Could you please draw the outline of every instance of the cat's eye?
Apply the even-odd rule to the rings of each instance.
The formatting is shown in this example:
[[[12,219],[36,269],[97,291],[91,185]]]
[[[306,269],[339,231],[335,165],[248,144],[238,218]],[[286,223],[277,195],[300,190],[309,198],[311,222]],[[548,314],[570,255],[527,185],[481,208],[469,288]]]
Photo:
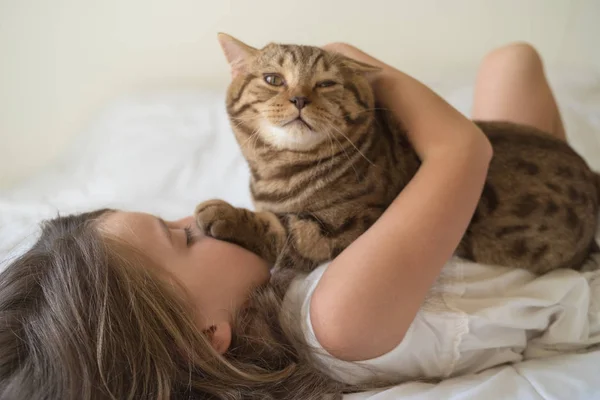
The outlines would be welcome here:
[[[337,84],[338,83],[332,80],[326,80],[324,81],[319,82],[315,85],[319,88],[325,88],[333,86]]]
[[[265,74],[264,77],[265,82],[273,86],[283,86],[285,82],[281,76],[277,74]]]

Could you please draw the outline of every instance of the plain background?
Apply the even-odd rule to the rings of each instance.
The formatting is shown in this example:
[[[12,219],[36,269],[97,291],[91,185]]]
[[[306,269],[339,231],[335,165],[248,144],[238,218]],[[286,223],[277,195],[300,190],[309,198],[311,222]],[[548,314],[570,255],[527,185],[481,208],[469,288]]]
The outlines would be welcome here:
[[[35,172],[56,157],[65,146],[111,99],[127,92],[179,87],[224,89],[228,79],[228,70],[216,40],[216,33],[222,30],[258,47],[272,41],[320,45],[332,41],[349,42],[423,80],[462,71],[472,71],[486,51],[510,41],[525,40],[537,46],[548,66],[573,70],[600,69],[600,0],[307,0],[298,1],[254,0],[0,0],[0,188],[5,187]]]

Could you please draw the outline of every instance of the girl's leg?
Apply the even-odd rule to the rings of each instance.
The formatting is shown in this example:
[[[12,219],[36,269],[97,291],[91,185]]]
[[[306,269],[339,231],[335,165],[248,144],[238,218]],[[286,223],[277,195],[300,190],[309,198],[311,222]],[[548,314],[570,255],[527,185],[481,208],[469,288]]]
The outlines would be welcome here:
[[[487,55],[482,62],[478,73],[475,90],[472,118],[476,120],[501,120],[530,125],[550,133],[562,140],[566,140],[563,124],[553,95],[545,76],[542,60],[537,52],[531,45],[523,43],[514,43],[494,50]]]

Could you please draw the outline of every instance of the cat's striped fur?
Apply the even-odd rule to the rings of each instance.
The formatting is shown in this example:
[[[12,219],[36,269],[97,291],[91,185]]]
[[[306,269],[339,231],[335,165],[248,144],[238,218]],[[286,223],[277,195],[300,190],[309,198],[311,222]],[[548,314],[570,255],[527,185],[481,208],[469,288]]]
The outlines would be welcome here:
[[[387,111],[376,108],[371,88],[364,76],[371,67],[315,47],[271,44],[260,50],[253,49],[229,37],[221,37],[224,50],[234,69],[234,78],[228,91],[227,108],[235,134],[251,171],[250,187],[257,212],[236,208],[220,200],[201,203],[197,209],[197,224],[209,235],[240,244],[279,266],[308,270],[338,254],[373,223],[408,182],[419,167],[419,160],[403,132]],[[599,199],[599,181],[584,161],[565,143],[535,128],[507,123],[478,122],[494,147],[494,155],[479,206],[457,252],[460,256],[480,262],[525,268],[540,273],[559,267],[579,267],[593,247]]]

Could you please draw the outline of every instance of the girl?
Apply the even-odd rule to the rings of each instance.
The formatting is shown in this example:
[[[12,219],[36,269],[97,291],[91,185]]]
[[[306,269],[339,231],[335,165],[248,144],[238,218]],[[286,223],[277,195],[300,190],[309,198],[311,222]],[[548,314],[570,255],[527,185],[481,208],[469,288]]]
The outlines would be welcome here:
[[[325,47],[384,69],[372,82],[378,101],[390,109],[407,125],[411,141],[423,161],[420,171],[375,225],[328,265],[307,276],[270,275],[266,262],[238,246],[199,235],[190,217],[177,221],[165,221],[149,214],[103,210],[45,221],[37,244],[0,274],[0,399],[319,399],[383,385],[404,379],[439,378],[495,365],[471,359],[471,368],[453,368],[465,362],[459,349],[454,365],[430,353],[433,341],[414,341],[420,313],[428,292],[450,259],[471,218],[480,195],[493,150],[481,130],[426,87],[410,77],[346,44],[331,44]],[[564,128],[537,52],[528,44],[514,44],[492,51],[482,62],[475,91],[473,118],[511,121],[534,126],[565,140]],[[438,350],[446,346],[444,333],[433,338]],[[459,315],[445,314],[451,323]]]

